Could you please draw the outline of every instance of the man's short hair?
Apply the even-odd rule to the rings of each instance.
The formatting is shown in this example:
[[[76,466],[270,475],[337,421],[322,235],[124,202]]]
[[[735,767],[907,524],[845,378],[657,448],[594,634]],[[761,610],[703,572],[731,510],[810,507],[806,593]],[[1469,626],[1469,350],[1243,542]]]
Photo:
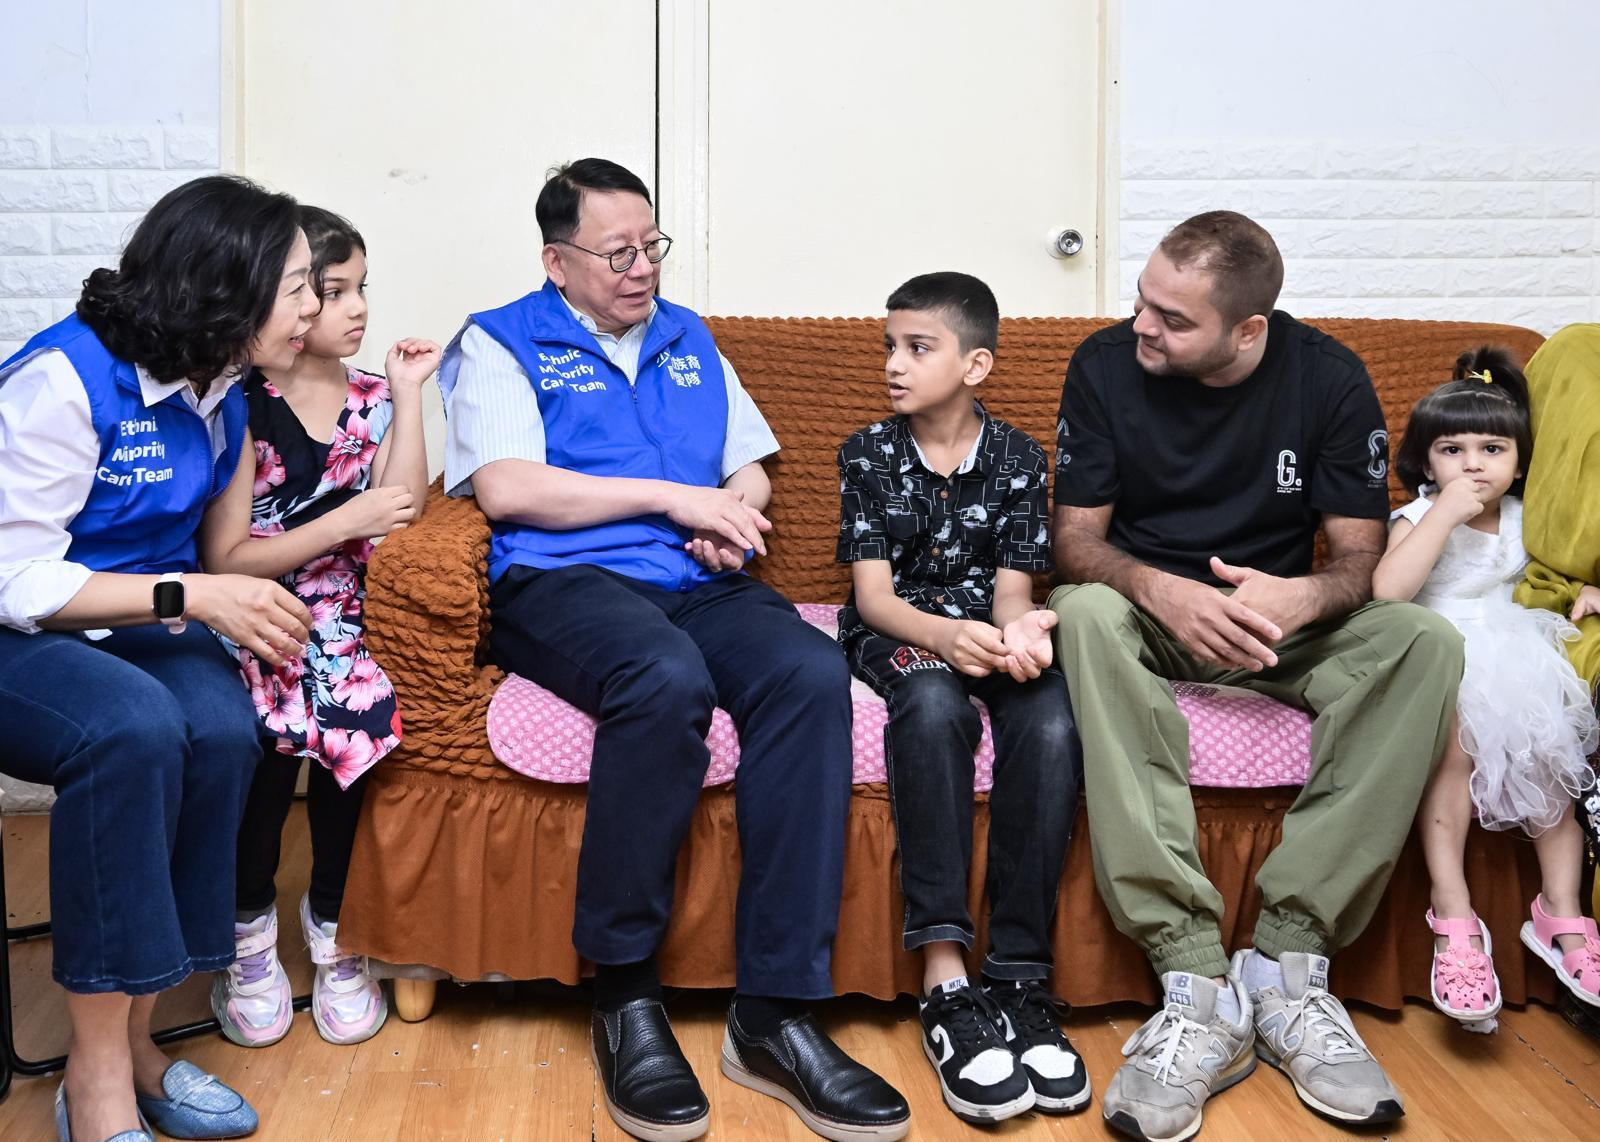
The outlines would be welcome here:
[[[581,200],[584,191],[635,193],[650,202],[650,194],[644,182],[625,167],[604,158],[588,157],[549,170],[536,204],[536,217],[545,244],[561,241],[570,241],[578,229]]]
[[[997,348],[999,316],[996,298],[990,288],[978,278],[960,272],[944,271],[915,276],[900,286],[887,298],[886,310],[938,313],[957,337],[961,352],[965,353],[980,347],[995,352]]]
[[[1212,303],[1230,327],[1254,315],[1270,316],[1282,287],[1284,270],[1280,252],[1268,231],[1246,216],[1233,211],[1219,210],[1198,214],[1177,225],[1164,236],[1158,247],[1179,270],[1191,265],[1209,274],[1213,278]]]

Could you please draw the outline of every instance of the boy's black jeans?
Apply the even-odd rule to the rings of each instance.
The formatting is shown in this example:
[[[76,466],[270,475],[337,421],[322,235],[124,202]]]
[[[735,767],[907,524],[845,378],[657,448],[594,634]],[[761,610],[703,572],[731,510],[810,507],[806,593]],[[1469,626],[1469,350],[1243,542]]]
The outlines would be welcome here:
[[[899,847],[906,949],[951,939],[971,948],[975,930],[966,904],[972,844],[974,759],[983,727],[972,697],[982,700],[989,710],[995,749],[986,886],[990,906],[989,949],[981,970],[996,980],[1045,980],[1051,969],[1049,931],[1078,804],[1082,769],[1081,746],[1062,673],[1053,668],[1023,684],[1000,672],[978,679],[959,673],[932,652],[869,632],[851,640],[845,651],[852,670],[885,698],[889,711],[886,740],[888,778]]]

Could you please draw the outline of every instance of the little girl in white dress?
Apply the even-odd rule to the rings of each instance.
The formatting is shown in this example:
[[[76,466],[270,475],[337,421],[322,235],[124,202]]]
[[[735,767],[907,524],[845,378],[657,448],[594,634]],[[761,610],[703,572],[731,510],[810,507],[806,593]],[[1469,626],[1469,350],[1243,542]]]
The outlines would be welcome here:
[[[1474,813],[1486,829],[1520,828],[1533,837],[1543,881],[1521,939],[1553,968],[1564,985],[1583,1002],[1600,1005],[1600,937],[1581,909],[1582,836],[1573,801],[1596,781],[1587,759],[1599,740],[1592,696],[1565,656],[1564,644],[1577,630],[1560,614],[1523,608],[1511,600],[1528,558],[1522,542],[1520,489],[1532,451],[1525,382],[1514,361],[1502,350],[1487,347],[1461,356],[1455,379],[1417,402],[1395,463],[1398,473],[1419,497],[1396,513],[1387,550],[1374,575],[1375,597],[1412,599],[1451,620],[1465,639],[1466,665],[1457,703],[1457,726],[1419,807],[1419,826],[1432,882],[1432,906],[1426,920],[1440,941],[1433,966],[1432,994],[1436,1006],[1474,1031],[1491,1031],[1502,1000],[1487,929],[1473,912],[1463,870],[1464,841]]]

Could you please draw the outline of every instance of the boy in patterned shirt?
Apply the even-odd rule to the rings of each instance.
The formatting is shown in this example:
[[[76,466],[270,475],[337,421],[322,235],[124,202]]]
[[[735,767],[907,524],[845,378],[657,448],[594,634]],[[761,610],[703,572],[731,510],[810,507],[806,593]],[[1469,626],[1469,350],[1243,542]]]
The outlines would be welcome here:
[[[1050,569],[1046,454],[1030,436],[988,414],[973,394],[993,366],[999,311],[990,288],[970,275],[946,272],[914,277],[889,296],[885,342],[888,397],[895,414],[852,435],[839,450],[842,508],[837,560],[852,564],[852,593],[840,613],[840,638],[853,671],[886,699],[888,778],[900,852],[906,947],[924,953],[924,993],[920,1005],[925,1047],[949,1108],[963,1119],[987,1124],[1033,1109],[1064,1114],[1087,1106],[1091,1089],[1081,1060],[1058,1026],[1063,1006],[1044,987],[1051,967],[1049,931],[1078,801],[1082,754],[1063,675],[1053,666],[1051,636],[1056,617],[1032,603],[1033,574]],[[981,987],[968,981],[963,957],[975,937],[966,899],[973,830],[974,755],[983,730],[973,696],[990,710],[995,748],[987,886],[992,911]]]

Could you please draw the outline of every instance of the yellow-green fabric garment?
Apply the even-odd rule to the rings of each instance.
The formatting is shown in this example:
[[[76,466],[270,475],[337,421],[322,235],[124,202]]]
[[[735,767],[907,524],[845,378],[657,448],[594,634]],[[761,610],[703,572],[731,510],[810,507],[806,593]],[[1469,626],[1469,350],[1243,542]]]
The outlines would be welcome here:
[[[1600,584],[1600,324],[1575,324],[1562,329],[1545,342],[1527,364],[1535,448],[1524,495],[1524,540],[1531,558],[1524,582],[1517,587],[1515,599],[1525,606],[1569,613],[1581,586]],[[1569,645],[1569,658],[1592,690],[1600,679],[1600,617],[1590,616],[1579,622],[1580,639]]]

